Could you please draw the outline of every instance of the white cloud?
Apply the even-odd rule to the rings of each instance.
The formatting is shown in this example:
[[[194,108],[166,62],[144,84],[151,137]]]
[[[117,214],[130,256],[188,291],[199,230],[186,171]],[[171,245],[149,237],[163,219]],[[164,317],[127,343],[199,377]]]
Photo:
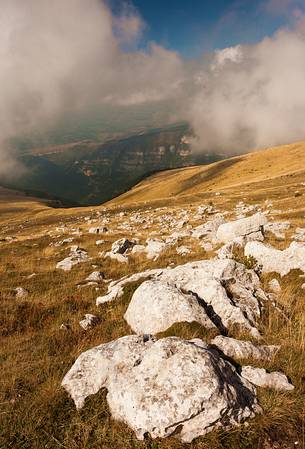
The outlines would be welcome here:
[[[235,152],[305,139],[305,128],[304,124],[305,110],[305,37],[299,27],[294,30],[282,30],[271,38],[267,38],[256,45],[239,47],[237,54],[243,54],[242,58],[234,58],[234,63],[219,64],[219,53],[216,53],[210,68],[205,69],[205,83],[196,93],[189,109],[189,118],[198,137],[197,147],[204,150]]]
[[[112,15],[105,2],[101,0],[26,0],[2,0],[0,14],[0,147],[1,160],[8,160],[11,150],[6,141],[21,133],[43,128],[65,113],[107,103],[128,105],[167,98],[174,94],[183,76],[183,63],[177,54],[152,44],[148,51],[121,51],[121,42],[129,44],[139,36],[143,27],[141,20],[137,14],[128,9],[117,18]],[[3,163],[0,163],[0,172],[6,170]]]
[[[304,17],[301,13],[295,14],[295,28],[281,30],[272,37],[251,46],[240,46],[219,50],[201,60],[185,62],[178,54],[153,43],[145,50],[122,51],[122,42],[128,45],[136,42],[145,26],[136,12],[129,10],[115,18],[102,0],[26,0],[2,0],[0,14],[0,174],[12,169],[13,150],[7,142],[20,133],[29,133],[48,126],[65,114],[100,105],[121,105],[125,106],[160,101],[173,102],[175,118],[189,120],[198,137],[196,145],[200,150],[233,152],[305,139],[305,56]]]

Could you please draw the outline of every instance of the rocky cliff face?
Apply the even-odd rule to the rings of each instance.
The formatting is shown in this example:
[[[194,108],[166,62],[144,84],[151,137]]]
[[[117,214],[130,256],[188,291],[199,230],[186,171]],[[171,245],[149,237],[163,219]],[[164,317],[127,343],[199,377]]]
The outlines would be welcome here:
[[[189,166],[199,161],[192,155],[189,141],[190,131],[187,125],[179,125],[164,129],[158,129],[121,139],[117,139],[104,143],[98,143],[89,141],[81,142],[60,149],[52,148],[30,154],[22,158],[28,169],[27,174],[18,181],[18,188],[30,188],[34,190],[45,192],[82,204],[98,204],[110,199],[126,190],[147,175],[160,170]],[[207,156],[199,162],[210,162],[218,157]]]

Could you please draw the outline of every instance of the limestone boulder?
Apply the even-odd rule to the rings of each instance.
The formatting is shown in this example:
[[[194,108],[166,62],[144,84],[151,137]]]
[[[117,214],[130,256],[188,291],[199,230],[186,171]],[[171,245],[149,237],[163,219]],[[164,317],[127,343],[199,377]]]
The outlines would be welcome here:
[[[230,242],[239,237],[244,237],[248,240],[264,240],[263,231],[264,225],[268,224],[267,223],[267,219],[264,214],[258,212],[257,214],[244,218],[234,221],[225,223],[219,226],[217,230],[216,236],[218,241],[225,243]]]
[[[271,246],[265,245],[260,242],[248,242],[245,247],[245,255],[254,257],[265,273],[274,272],[278,273],[282,276],[284,276],[294,269],[299,269],[305,273],[305,244],[298,242],[292,242],[288,248],[284,250],[279,250]]]
[[[233,366],[222,358],[217,352],[209,349],[205,343],[199,340],[188,341],[175,337],[169,337],[156,341],[150,337],[127,336],[113,342],[101,345],[82,354],[63,379],[62,385],[69,392],[78,408],[83,406],[86,398],[104,387],[108,390],[107,401],[113,418],[126,423],[133,429],[138,439],[143,439],[147,432],[153,438],[166,437],[174,433],[184,442],[190,442],[195,438],[219,427],[227,428],[238,424],[249,418],[262,411],[257,402],[255,387],[239,375]]]
[[[164,331],[177,322],[197,322],[208,329],[217,328],[209,318],[203,306],[200,305],[195,295],[184,293],[172,284],[156,280],[151,280],[143,283],[137,289],[133,295],[124,317],[134,332],[141,334],[145,333],[154,334]]]

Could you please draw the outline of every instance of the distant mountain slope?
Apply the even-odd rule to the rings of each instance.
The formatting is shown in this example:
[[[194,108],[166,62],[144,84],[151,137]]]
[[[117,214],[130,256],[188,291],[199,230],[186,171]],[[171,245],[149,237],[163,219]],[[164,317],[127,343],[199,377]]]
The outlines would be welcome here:
[[[124,194],[113,200],[110,204],[129,204],[141,202],[149,202],[162,199],[177,198],[184,199],[200,194],[215,192],[240,186],[248,186],[252,183],[265,183],[267,187],[269,181],[276,178],[295,175],[302,178],[305,167],[305,141],[293,144],[275,147],[231,158],[207,165],[167,171],[149,177]]]
[[[203,162],[207,163],[219,159],[220,155],[209,155],[205,154],[198,157],[191,154],[189,142],[190,130],[187,124],[180,124],[161,129],[153,129],[148,132],[136,134],[122,139],[114,139],[105,143],[98,143],[91,141],[84,141],[53,147],[37,149],[22,155],[22,162],[28,169],[27,173],[12,186],[21,189],[29,189],[47,193],[83,205],[91,205],[100,204],[126,191],[146,176],[157,171],[179,167],[185,167]]]

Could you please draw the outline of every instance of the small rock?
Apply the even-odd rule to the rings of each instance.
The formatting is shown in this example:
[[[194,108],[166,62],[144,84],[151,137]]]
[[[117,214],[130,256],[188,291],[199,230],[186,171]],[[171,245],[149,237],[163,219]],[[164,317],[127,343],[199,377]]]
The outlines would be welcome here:
[[[188,247],[184,246],[180,246],[179,248],[178,246],[176,250],[177,254],[184,256],[187,255],[191,253],[191,251]]]
[[[227,243],[233,240],[238,237],[245,237],[249,240],[263,240],[264,238],[262,231],[264,226],[268,223],[265,215],[258,213],[252,216],[220,225],[217,231],[216,237],[220,242]]]
[[[258,368],[250,366],[243,366],[241,372],[241,376],[246,379],[253,384],[257,386],[267,388],[271,388],[280,391],[290,391],[294,389],[294,386],[289,382],[287,378],[283,373],[279,372],[275,372],[269,373],[263,368]]]
[[[94,271],[86,278],[86,282],[87,281],[99,282],[103,280],[105,276],[103,275],[105,274],[99,271]]]
[[[268,284],[270,290],[274,293],[280,293],[281,291],[281,287],[279,281],[275,278],[271,279]]]
[[[80,326],[85,330],[86,330],[98,324],[100,321],[99,317],[96,316],[92,314],[85,314],[85,318],[79,322]]]
[[[256,346],[252,343],[248,341],[243,341],[232,338],[221,336],[219,335],[212,340],[211,343],[221,350],[225,355],[229,357],[241,359],[252,358],[259,360],[270,360],[280,348],[280,346],[271,345],[269,346]]]
[[[25,289],[22,287],[17,287],[16,289],[15,287],[16,298],[24,298],[28,296],[29,292]]]

